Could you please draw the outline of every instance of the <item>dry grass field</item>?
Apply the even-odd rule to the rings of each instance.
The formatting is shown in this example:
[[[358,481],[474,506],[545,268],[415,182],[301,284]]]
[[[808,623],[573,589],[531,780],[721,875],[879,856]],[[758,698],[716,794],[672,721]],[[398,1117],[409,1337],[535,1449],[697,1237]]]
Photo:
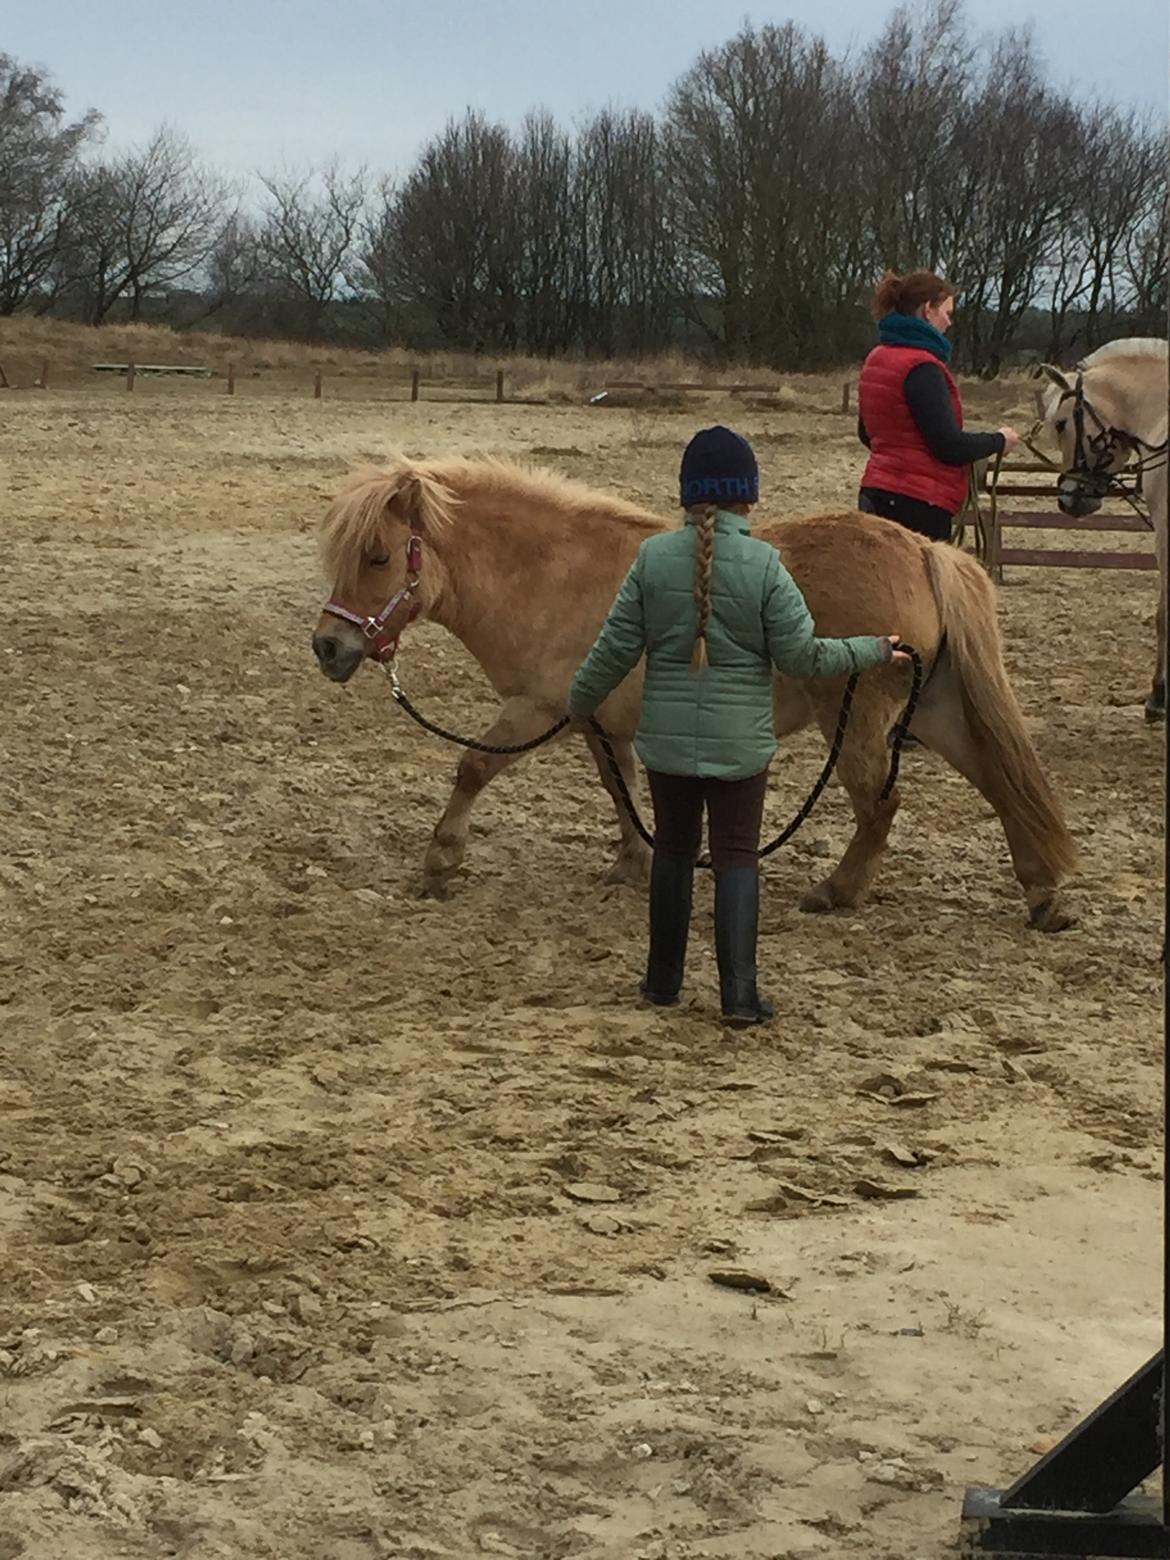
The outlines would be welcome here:
[[[731,1039],[712,1024],[709,887],[699,894],[689,999],[668,1015],[635,1005],[646,908],[637,891],[603,887],[614,819],[583,751],[562,747],[519,764],[483,796],[464,875],[443,905],[416,897],[421,856],[450,784],[456,755],[407,722],[372,669],[339,690],[317,673],[308,644],[322,596],[313,532],[335,483],[355,464],[391,453],[480,452],[526,458],[666,510],[682,443],[702,421],[733,420],[758,445],[769,516],[849,505],[862,461],[834,379],[796,381],[769,407],[712,391],[675,412],[586,406],[589,371],[524,369],[565,396],[543,406],[387,402],[390,365],[326,356],[326,397],[311,399],[312,355],[255,344],[235,399],[221,380],[141,380],[132,395],[86,366],[111,357],[244,363],[238,344],[62,333],[4,323],[0,359],[16,383],[53,358],[49,389],[0,392],[4,634],[0,791],[0,1560],[467,1560],[480,1555],[625,1560],[939,1560],[951,1553],[964,1484],[1007,1482],[1157,1347],[1161,738],[1141,719],[1152,650],[1153,575],[1017,570],[1000,593],[1013,679],[1084,856],[1070,895],[1080,925],[1057,938],[1028,933],[998,826],[977,795],[925,751],[909,754],[891,852],[870,902],[832,919],[802,918],[794,903],[848,834],[847,807],[833,788],[796,844],[768,865],[760,963],[779,1015],[772,1029]],[[426,711],[463,730],[488,724],[490,691],[458,643],[426,625],[407,636],[403,676]],[[817,742],[802,735],[776,763],[768,823],[790,815],[820,766]],[[1024,383],[972,387],[973,421],[1029,416]],[[708,1275],[738,1266],[770,1280],[767,1296],[716,1287]]]

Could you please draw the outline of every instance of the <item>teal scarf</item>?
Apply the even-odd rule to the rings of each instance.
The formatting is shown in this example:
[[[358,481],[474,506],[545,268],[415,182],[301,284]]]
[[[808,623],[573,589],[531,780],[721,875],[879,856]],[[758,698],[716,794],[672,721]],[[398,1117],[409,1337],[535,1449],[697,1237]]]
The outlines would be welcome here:
[[[948,363],[952,352],[952,343],[945,335],[919,316],[890,312],[878,322],[879,338],[882,344],[895,346],[912,347],[929,351],[944,363]]]

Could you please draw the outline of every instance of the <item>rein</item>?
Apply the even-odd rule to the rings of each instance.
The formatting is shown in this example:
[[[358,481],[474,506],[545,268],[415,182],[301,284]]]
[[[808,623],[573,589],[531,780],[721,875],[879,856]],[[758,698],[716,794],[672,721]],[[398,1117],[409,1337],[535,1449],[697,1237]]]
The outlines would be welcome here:
[[[330,599],[322,612],[359,628],[370,643],[367,655],[388,673],[393,700],[424,730],[448,742],[470,750],[496,756],[513,756],[527,753],[551,741],[571,723],[571,716],[563,715],[545,731],[523,743],[494,745],[453,733],[424,716],[411,702],[400,682],[396,662],[402,631],[419,616],[421,608],[414,598],[419,587],[424,560],[421,528],[412,523],[406,550],[407,571],[404,584],[374,616],[363,616]],[[810,795],[784,830],[758,854],[762,860],[785,845],[807,820],[834,773],[840,758],[860,673],[853,673],[847,681],[829,754]],[[923,687],[923,663],[919,652],[904,643],[900,648],[912,658],[912,686],[905,709],[893,729],[891,764],[879,801],[887,801],[897,782],[905,740]],[[600,746],[616,790],[635,830],[651,849],[655,840],[641,818],[607,733],[594,715],[586,720]],[[404,602],[411,608],[406,617],[392,633],[390,623]],[[706,858],[698,864],[710,866]]]
[[[460,736],[429,720],[414,706],[401,684],[393,657],[385,665],[395,702],[423,729],[457,746],[492,755],[521,755],[545,744],[563,731],[573,718],[565,714],[541,734],[521,744],[495,745]],[[758,852],[761,860],[785,846],[807,820],[835,772],[842,749],[860,674],[852,673],[846,685],[829,754],[811,793],[790,822],[773,841]],[[923,659],[917,650],[903,643],[898,647],[912,658],[912,686],[904,711],[894,727],[890,768],[878,800],[887,801],[897,783],[903,749],[924,683]],[[586,720],[597,739],[620,800],[640,838],[653,850],[654,837],[643,822],[617,759],[610,738],[594,715]],[[705,857],[698,864],[707,868],[711,864]]]

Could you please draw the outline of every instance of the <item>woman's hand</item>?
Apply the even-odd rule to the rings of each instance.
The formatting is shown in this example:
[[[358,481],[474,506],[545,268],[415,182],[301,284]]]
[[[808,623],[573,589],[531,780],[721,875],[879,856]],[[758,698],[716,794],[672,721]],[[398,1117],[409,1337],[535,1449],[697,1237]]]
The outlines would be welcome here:
[[[1015,429],[1009,426],[1004,426],[997,430],[1004,439],[1004,453],[1008,453],[1015,449],[1021,441],[1020,436]]]

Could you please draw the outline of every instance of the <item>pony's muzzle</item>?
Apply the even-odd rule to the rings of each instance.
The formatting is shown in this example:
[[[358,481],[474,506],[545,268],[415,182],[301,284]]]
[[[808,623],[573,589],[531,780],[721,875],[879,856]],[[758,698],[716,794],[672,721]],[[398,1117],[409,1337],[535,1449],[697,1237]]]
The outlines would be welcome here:
[[[354,646],[339,630],[317,630],[312,639],[312,647],[321,671],[332,680],[343,684],[354,674],[365,658],[366,648],[364,644]]]
[[[1082,517],[1096,513],[1101,507],[1102,497],[1090,487],[1076,480],[1065,477],[1058,484],[1058,506],[1061,512],[1071,517]]]

